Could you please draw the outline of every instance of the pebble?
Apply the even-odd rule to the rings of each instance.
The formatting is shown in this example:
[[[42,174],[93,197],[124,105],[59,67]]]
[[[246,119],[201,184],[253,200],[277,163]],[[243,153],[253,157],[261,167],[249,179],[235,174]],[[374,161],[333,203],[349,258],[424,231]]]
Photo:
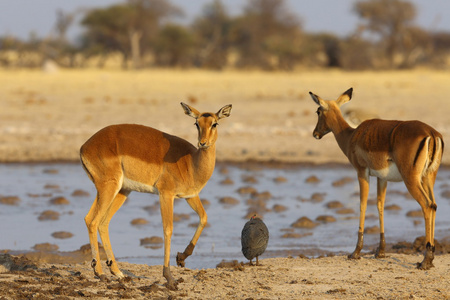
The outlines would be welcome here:
[[[149,221],[143,218],[135,218],[137,219],[133,219],[130,223],[132,224],[130,225],[136,226],[145,225],[149,223]]]
[[[321,181],[317,176],[313,175],[309,177],[305,180],[305,183],[315,184],[320,182]]]
[[[316,218],[316,221],[323,223],[329,223],[336,222],[336,218],[332,216],[328,215],[321,215]]]
[[[57,232],[52,233],[52,237],[59,239],[67,239],[73,237],[73,234],[69,232],[61,231]]]
[[[418,217],[423,218],[423,214],[422,210],[415,210],[407,212],[406,216],[409,217]]]
[[[72,192],[71,196],[78,197],[86,197],[90,196],[90,193],[86,191],[79,189],[77,189]]]
[[[333,182],[332,185],[334,187],[340,187],[350,183],[356,180],[352,177],[344,177],[340,179]]]
[[[44,211],[39,215],[38,220],[41,221],[54,220],[58,220],[60,215],[58,212],[51,210],[48,210]]]
[[[239,200],[236,199],[232,197],[223,197],[219,199],[219,203],[229,205],[235,205],[239,203]]]
[[[49,203],[53,205],[66,205],[70,204],[70,201],[64,197],[62,196],[57,196],[59,197],[55,197],[49,200]]]
[[[0,197],[0,203],[2,204],[16,206],[19,204],[20,200],[21,199],[17,196],[3,196],[5,197]]]

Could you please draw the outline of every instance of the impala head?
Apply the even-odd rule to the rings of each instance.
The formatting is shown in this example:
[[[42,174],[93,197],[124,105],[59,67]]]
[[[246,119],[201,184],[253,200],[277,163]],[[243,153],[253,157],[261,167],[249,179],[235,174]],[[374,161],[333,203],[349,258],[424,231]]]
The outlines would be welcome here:
[[[206,149],[215,144],[218,135],[217,132],[218,121],[223,118],[230,116],[232,105],[230,104],[223,107],[216,113],[208,113],[210,112],[201,113],[194,108],[184,103],[181,103],[186,115],[193,117],[196,121],[195,124],[197,128],[198,132],[198,147],[201,149]]]
[[[341,114],[340,107],[351,99],[352,95],[353,88],[351,88],[346,91],[336,100],[329,100],[331,101],[324,100],[317,95],[310,92],[309,93],[315,103],[319,105],[319,108],[317,109],[318,121],[316,126],[313,132],[313,136],[317,139],[321,139],[325,135],[331,131],[331,124],[336,121],[336,117]]]

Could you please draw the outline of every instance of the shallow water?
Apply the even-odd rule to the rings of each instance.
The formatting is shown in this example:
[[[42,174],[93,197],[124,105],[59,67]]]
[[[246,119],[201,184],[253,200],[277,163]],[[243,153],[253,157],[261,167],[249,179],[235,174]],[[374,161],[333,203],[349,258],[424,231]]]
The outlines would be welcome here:
[[[206,209],[210,226],[204,230],[192,256],[186,260],[186,268],[213,268],[223,259],[245,261],[240,249],[240,233],[246,221],[249,195],[242,195],[237,190],[242,187],[251,186],[259,192],[269,191],[272,197],[265,203],[268,209],[263,218],[270,231],[269,246],[262,258],[291,254],[296,255],[303,253],[323,253],[317,250],[336,253],[350,253],[356,244],[359,210],[358,186],[354,169],[338,166],[271,168],[256,165],[244,168],[219,164],[200,196],[211,203]],[[21,250],[30,251],[34,245],[47,242],[58,245],[60,251],[72,251],[89,242],[84,218],[94,200],[95,188],[79,164],[8,164],[0,166],[1,196],[17,196],[21,199],[17,205],[0,204],[0,249]],[[140,239],[153,236],[163,237],[159,208],[152,212],[142,208],[159,203],[156,195],[143,194],[134,192],[111,221],[110,230],[111,241],[117,260],[160,266],[163,262],[163,247],[153,249],[140,246]],[[387,244],[402,241],[413,242],[415,238],[424,234],[423,218],[406,217],[407,212],[421,209],[416,201],[401,194],[407,190],[403,183],[389,183],[385,206],[399,205],[402,210],[385,210],[385,230]],[[175,265],[175,252],[182,252],[189,242],[196,228],[188,225],[197,222],[198,218],[183,199],[175,202],[174,213],[179,214],[188,214],[188,218],[174,223],[174,233],[172,239],[171,264]],[[450,190],[448,183],[450,171],[442,168],[438,174],[435,190],[438,207],[436,218],[436,239],[447,238],[450,233],[450,199],[441,197],[441,192]],[[291,224],[301,217],[306,216],[312,220],[321,215],[328,215],[336,217],[336,222],[319,225],[313,229],[292,228]],[[376,205],[368,205],[365,227],[378,226],[378,215]],[[336,209],[328,209],[325,204],[336,199],[346,207],[353,209],[354,213],[338,214]],[[59,220],[38,221],[38,217],[45,209],[60,212]],[[378,243],[379,234],[365,234],[365,252]],[[49,199],[62,195],[71,202],[67,205],[50,205]],[[219,199],[227,196],[239,199],[239,204],[227,206],[219,203]],[[65,231],[73,234],[73,238],[59,239],[52,237],[52,232]],[[147,225],[134,226],[129,223],[135,218],[143,218],[149,221]],[[372,178],[369,199],[376,199],[376,179]],[[331,183],[348,176],[352,181],[341,186],[333,186]],[[284,205],[288,210],[278,213],[271,210],[274,204]],[[88,192],[91,196],[72,196],[73,191],[81,189]],[[306,235],[300,238],[281,238],[287,232]],[[318,202],[309,200],[314,193],[322,193],[323,200]],[[319,183],[305,183],[306,179],[313,175],[320,179]],[[220,184],[227,177],[235,183],[230,185]],[[257,183],[243,182],[250,175]],[[286,178],[285,182],[275,182],[278,177]]]

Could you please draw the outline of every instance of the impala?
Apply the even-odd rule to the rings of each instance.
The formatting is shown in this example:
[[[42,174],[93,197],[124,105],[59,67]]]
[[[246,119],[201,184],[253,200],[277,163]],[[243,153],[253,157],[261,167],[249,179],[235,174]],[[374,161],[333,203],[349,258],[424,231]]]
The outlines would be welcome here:
[[[369,190],[369,176],[377,176],[377,206],[379,214],[380,234],[380,243],[375,255],[378,259],[385,256],[384,218],[383,214],[387,183],[389,181],[403,181],[409,192],[421,206],[425,222],[426,248],[423,261],[417,265],[419,269],[431,269],[435,251],[434,236],[435,216],[437,207],[434,196],[433,188],[438,170],[442,157],[444,145],[442,135],[430,126],[419,121],[393,121],[374,119],[365,121],[356,128],[350,127],[341,114],[340,107],[351,99],[353,90],[351,87],[335,101],[327,101],[310,92],[311,97],[319,106],[317,111],[318,117],[318,122],[314,130],[313,135],[316,139],[320,139],[329,132],[333,133],[339,146],[350,162],[356,170],[360,189],[360,213],[358,237],[356,248],[349,258],[356,259],[360,257],[360,252],[363,246],[363,239],[365,215]]]
[[[93,260],[91,264],[95,274],[102,280],[107,279],[101,268],[97,237],[97,231],[102,241],[107,257],[107,265],[110,269],[111,273],[120,278],[125,277],[119,269],[115,260],[110,242],[108,228],[111,219],[122,205],[131,191],[159,194],[160,206],[164,236],[164,258],[163,275],[167,281],[168,289],[177,289],[177,284],[171,275],[169,263],[171,239],[173,228],[173,208],[174,198],[185,198],[188,204],[199,215],[199,223],[191,241],[183,253],[178,253],[176,260],[178,265],[184,267],[184,260],[191,255],[203,229],[207,222],[207,216],[199,197],[199,193],[206,184],[214,170],[216,153],[215,144],[218,136],[217,129],[218,121],[230,115],[232,105],[223,106],[217,113],[201,113],[189,105],[181,103],[185,113],[196,120],[195,124],[198,131],[198,148],[180,138],[143,125],[125,124],[108,126],[95,133],[80,149],[81,162],[87,174],[94,184],[97,190],[97,195],[85,219],[88,230]]]

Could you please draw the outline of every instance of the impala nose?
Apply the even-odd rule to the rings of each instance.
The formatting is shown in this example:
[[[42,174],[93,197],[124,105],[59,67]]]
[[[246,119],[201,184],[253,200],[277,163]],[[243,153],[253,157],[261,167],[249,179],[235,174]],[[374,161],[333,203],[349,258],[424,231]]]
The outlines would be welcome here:
[[[199,143],[199,147],[203,148],[204,147],[205,147],[207,143],[205,142],[207,141],[200,141]]]
[[[313,135],[315,139],[321,139],[321,137],[317,132],[313,132]]]

